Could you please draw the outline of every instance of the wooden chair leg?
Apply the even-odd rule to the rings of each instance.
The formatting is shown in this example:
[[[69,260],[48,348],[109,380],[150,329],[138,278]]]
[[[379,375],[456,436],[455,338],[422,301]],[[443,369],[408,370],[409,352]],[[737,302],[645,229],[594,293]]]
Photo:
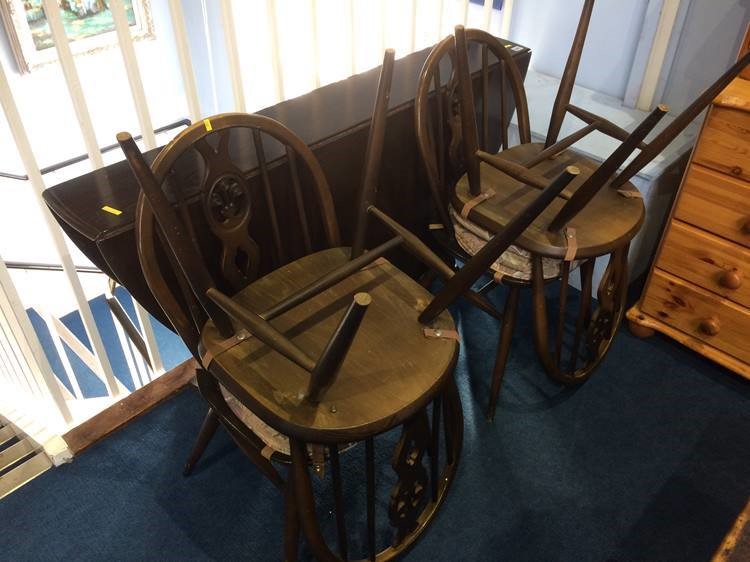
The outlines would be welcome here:
[[[509,286],[509,291],[506,299],[495,364],[493,370],[490,394],[490,400],[486,417],[488,421],[494,420],[495,413],[501,385],[505,372],[507,361],[509,354],[513,332],[516,321],[517,311],[519,299],[520,286],[514,284]]]
[[[219,419],[211,407],[205,417],[190,455],[184,467],[183,476],[189,476],[203,453],[206,447],[214,435],[219,424]]]
[[[294,497],[294,487],[290,479],[286,484],[284,492],[284,558],[285,562],[291,562],[297,560],[300,529],[296,503]]]

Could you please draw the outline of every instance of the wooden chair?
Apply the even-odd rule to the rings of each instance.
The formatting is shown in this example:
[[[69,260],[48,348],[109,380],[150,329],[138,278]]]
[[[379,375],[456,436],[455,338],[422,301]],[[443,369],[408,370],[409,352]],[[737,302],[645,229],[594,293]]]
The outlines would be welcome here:
[[[546,143],[531,143],[527,105],[519,74],[513,71],[513,61],[509,56],[495,55],[501,62],[501,76],[510,82],[511,99],[503,82],[497,101],[488,101],[487,54],[499,50],[484,46],[494,40],[474,30],[456,29],[454,52],[448,38],[436,46],[424,65],[418,89],[415,114],[418,142],[442,228],[435,231],[452,254],[466,260],[502,229],[529,200],[566,166],[577,166],[582,172],[515,241],[515,247],[491,266],[494,281],[508,285],[497,356],[493,371],[488,418],[493,417],[507,360],[521,286],[532,285],[535,346],[548,376],[568,385],[585,381],[604,357],[624,313],[628,244],[638,231],[646,213],[638,190],[626,181],[656,156],[705,106],[742,66],[736,64],[649,144],[643,140],[668,109],[660,105],[632,133],[569,102],[594,2],[586,0],[555,102]],[[623,142],[602,164],[597,164],[570,149],[571,145],[596,130]],[[579,265],[582,291],[572,336],[565,336],[569,275]],[[550,322],[543,284],[560,278],[560,290],[553,338],[548,335]],[[583,120],[586,126],[561,140],[557,140],[566,111]],[[598,304],[595,311],[591,296],[596,259],[607,256],[609,262],[597,290]],[[520,144],[508,149],[507,130],[512,106],[516,107]],[[469,77],[469,55],[483,58],[479,80]],[[636,148],[642,152],[613,180],[614,174]],[[499,140],[491,137],[493,117],[502,131]],[[451,76],[444,86],[440,76]],[[480,43],[479,49],[467,49],[474,43]]]
[[[285,559],[296,559],[299,527],[317,559],[338,559],[325,540],[317,519],[309,466],[321,476],[330,466],[339,557],[347,560],[350,553],[340,451],[364,440],[366,503],[366,557],[384,561],[402,554],[428,526],[451,485],[461,448],[463,423],[460,402],[452,376],[459,349],[454,327],[450,313],[444,312],[431,324],[428,338],[417,316],[432,295],[382,257],[401,243],[430,264],[441,260],[373,205],[394,56],[389,50],[384,60],[370,132],[353,249],[343,247],[326,178],[311,150],[282,124],[258,115],[222,114],[186,129],[170,143],[149,168],[129,134],[117,137],[142,188],[137,219],[139,253],[145,276],[160,305],[202,366],[196,379],[213,413],[201,437],[210,435],[210,426],[220,422],[255,465],[285,494]],[[391,545],[376,545],[376,436],[401,427],[391,462],[398,480],[385,501],[393,531]],[[364,252],[365,220],[372,215],[404,234]],[[272,252],[264,252],[263,232],[270,233]],[[280,462],[290,466],[285,480],[276,467]],[[299,228],[288,228],[292,216]]]
[[[557,175],[571,165],[582,172],[540,215],[488,269],[492,279],[481,292],[488,292],[501,283],[507,287],[496,358],[493,370],[487,417],[493,419],[509,353],[521,288],[533,285],[535,306],[535,343],[548,375],[566,384],[579,383],[586,379],[604,355],[611,339],[607,330],[594,330],[592,326],[606,323],[604,319],[623,314],[626,244],[636,233],[644,214],[642,201],[618,195],[617,204],[622,223],[619,235],[614,238],[607,233],[589,241],[588,229],[578,234],[574,241],[590,245],[603,255],[612,254],[599,293],[622,297],[601,300],[598,312],[593,314],[591,297],[582,299],[569,359],[563,368],[562,348],[568,281],[571,272],[581,264],[581,286],[590,296],[595,263],[581,250],[573,259],[563,259],[570,253],[564,233],[551,243],[545,231],[540,234],[542,241],[529,238],[559,207],[559,202],[596,169],[596,163],[576,158],[558,157],[537,172],[541,178],[528,188],[522,179],[506,186],[484,178],[486,174],[500,176],[500,172],[479,163],[481,157],[524,150],[524,162],[541,152],[531,140],[528,107],[521,74],[503,43],[485,32],[458,26],[455,37],[448,37],[436,45],[423,66],[416,95],[415,122],[418,142],[439,222],[431,227],[440,245],[451,256],[466,262],[475,254]],[[586,0],[558,99],[569,99],[577,67],[593,5],[593,0]],[[552,355],[547,348],[544,284],[561,279],[558,331]],[[608,121],[595,121],[588,131],[598,130],[625,140],[631,135]],[[510,148],[508,128],[515,109],[520,145]],[[498,62],[500,84],[492,98],[489,67],[493,59]],[[470,56],[480,68],[479,76],[472,81],[468,72]],[[582,357],[579,350],[585,338],[591,352]],[[491,208],[496,213],[485,221],[484,212]],[[483,183],[491,183],[492,187],[482,190]]]

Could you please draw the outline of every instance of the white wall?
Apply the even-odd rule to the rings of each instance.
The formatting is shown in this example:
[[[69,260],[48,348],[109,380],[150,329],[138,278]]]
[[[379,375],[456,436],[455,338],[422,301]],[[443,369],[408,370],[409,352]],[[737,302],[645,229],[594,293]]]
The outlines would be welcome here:
[[[679,111],[685,107],[726,69],[733,63],[750,17],[750,0],[692,0],[687,13],[684,28],[678,44],[675,58],[668,77],[662,100],[669,105],[673,111]]]
[[[577,84],[619,98],[624,95],[648,0],[598,0],[595,5],[579,69]],[[583,0],[515,0],[510,39],[531,48],[532,52],[531,67],[539,72],[557,77],[561,77],[583,4]]]
[[[667,103],[675,113],[685,107],[733,62],[750,17],[750,0],[681,0],[688,7],[683,28],[674,31],[679,34],[675,58],[670,66],[666,65],[662,79],[665,83],[662,95],[655,102]],[[623,98],[649,0],[597,0],[595,5],[578,75],[577,84],[617,98]],[[515,0],[514,16],[510,39],[530,47],[532,51],[531,67],[536,71],[557,77],[561,76],[584,0]]]

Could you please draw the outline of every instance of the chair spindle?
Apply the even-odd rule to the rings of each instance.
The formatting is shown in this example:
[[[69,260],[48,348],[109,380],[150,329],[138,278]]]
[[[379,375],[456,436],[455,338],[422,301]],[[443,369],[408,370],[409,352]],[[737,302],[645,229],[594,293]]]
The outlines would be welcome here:
[[[303,241],[305,250],[308,254],[312,252],[312,247],[311,238],[305,203],[303,197],[299,177],[298,167],[295,154],[291,147],[287,146],[286,151],[293,186],[294,196],[303,237]]]
[[[286,262],[284,250],[280,232],[278,217],[271,185],[269,177],[268,170],[262,136],[259,130],[253,129],[252,134],[262,180],[264,196],[266,203],[276,254],[277,265],[281,265]]]
[[[569,372],[575,373],[577,366],[580,343],[583,337],[584,330],[587,329],[590,321],[591,313],[593,278],[594,267],[596,259],[592,257],[581,264],[579,271],[581,286],[579,312],[576,321],[574,338],[571,353]]]
[[[345,561],[348,560],[348,544],[346,526],[345,509],[338,445],[332,445],[328,447],[331,464],[331,469],[334,493],[334,507],[336,515],[337,531],[337,535],[340,558]]]
[[[365,443],[366,471],[366,506],[367,528],[367,536],[368,554],[369,560],[374,562],[376,557],[376,542],[375,529],[376,525],[375,516],[375,462],[374,441],[372,437],[368,437]]]

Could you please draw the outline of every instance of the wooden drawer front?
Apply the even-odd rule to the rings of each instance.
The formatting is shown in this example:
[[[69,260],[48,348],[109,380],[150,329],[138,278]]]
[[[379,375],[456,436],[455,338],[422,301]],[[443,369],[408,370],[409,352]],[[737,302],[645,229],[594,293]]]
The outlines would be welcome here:
[[[738,305],[691,284],[659,269],[654,270],[642,302],[644,312],[688,334],[745,362],[750,364],[750,347],[748,334],[750,330],[750,311]],[[710,320],[719,331],[714,335],[708,335],[704,330],[709,327]]]
[[[685,178],[676,208],[674,216],[683,221],[697,226],[750,248],[750,185],[698,165],[692,165]]]
[[[750,113],[714,106],[703,130],[693,157],[693,161],[735,177],[750,181]]]
[[[744,248],[678,221],[672,221],[666,237],[657,263],[658,267],[744,306],[750,307],[750,250]]]

